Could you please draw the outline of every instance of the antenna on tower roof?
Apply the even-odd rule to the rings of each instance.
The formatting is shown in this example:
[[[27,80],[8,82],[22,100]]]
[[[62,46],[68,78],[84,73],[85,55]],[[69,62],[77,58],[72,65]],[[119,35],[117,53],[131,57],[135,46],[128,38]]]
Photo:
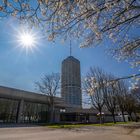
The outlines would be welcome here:
[[[71,55],[72,51],[71,42],[71,38],[70,40],[70,57]]]

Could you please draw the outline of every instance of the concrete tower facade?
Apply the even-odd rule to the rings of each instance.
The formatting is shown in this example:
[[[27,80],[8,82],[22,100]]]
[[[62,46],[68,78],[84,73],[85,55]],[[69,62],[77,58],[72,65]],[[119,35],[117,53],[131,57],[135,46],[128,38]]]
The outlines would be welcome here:
[[[61,93],[62,97],[66,103],[72,106],[73,107],[81,107],[82,105],[82,101],[81,86],[81,82],[80,65],[80,61],[73,57],[74,56],[69,56],[68,58],[64,59],[62,63],[61,78]]]

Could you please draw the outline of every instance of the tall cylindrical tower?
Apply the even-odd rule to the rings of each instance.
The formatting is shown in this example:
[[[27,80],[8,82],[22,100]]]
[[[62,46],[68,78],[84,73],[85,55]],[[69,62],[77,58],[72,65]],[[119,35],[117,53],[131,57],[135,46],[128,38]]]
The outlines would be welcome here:
[[[81,86],[81,82],[80,65],[80,61],[73,57],[74,56],[69,56],[68,58],[64,59],[62,63],[61,80],[61,93],[62,97],[66,103],[74,107],[81,107],[82,105],[82,101]]]

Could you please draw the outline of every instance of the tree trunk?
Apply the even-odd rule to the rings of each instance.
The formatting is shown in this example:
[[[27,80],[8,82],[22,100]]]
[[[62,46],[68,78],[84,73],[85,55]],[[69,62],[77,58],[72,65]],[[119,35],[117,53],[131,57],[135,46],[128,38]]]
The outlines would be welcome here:
[[[124,114],[124,111],[120,111],[122,112],[123,121],[126,122]]]
[[[134,112],[135,118],[135,122],[138,122],[137,116],[136,112]]]
[[[133,121],[132,114],[133,113],[128,113],[130,117],[130,120]]]
[[[102,123],[102,113],[100,109],[99,113],[100,112],[99,116],[100,122],[101,125]]]
[[[114,124],[115,122],[116,124],[115,116],[114,112],[112,114]]]
[[[50,108],[50,117],[49,121],[50,123],[54,123],[54,107],[52,105]]]

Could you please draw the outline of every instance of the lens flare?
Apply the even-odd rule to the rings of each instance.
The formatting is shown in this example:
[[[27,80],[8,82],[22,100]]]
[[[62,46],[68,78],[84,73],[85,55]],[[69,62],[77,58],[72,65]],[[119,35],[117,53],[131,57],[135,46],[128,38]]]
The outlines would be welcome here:
[[[17,41],[18,41],[20,48],[21,46],[23,50],[24,49],[27,51],[31,50],[32,52],[34,48],[35,49],[37,46],[38,41],[37,34],[34,33],[33,30],[22,29],[21,31],[18,31],[17,37]]]

